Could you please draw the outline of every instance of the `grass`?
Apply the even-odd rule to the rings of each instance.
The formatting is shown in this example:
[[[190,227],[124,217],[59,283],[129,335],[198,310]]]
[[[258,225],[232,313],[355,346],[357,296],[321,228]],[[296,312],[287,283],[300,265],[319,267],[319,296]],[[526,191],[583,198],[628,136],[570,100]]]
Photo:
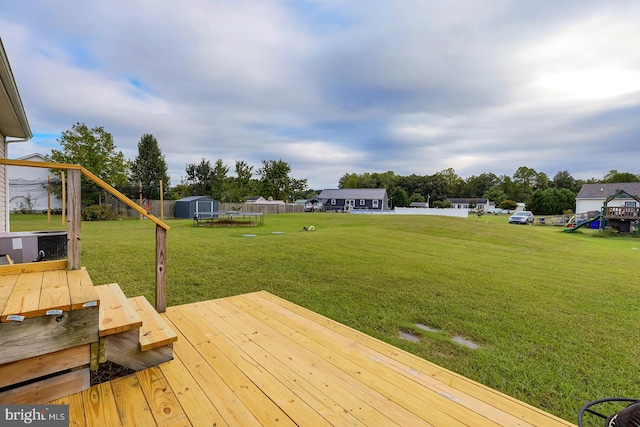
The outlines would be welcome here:
[[[560,227],[507,225],[507,215],[462,219],[427,216],[390,216],[327,214],[289,214],[266,216],[264,226],[246,228],[220,227],[194,227],[191,220],[168,220],[168,305],[174,305],[244,293],[263,289],[416,354],[438,364],[573,422],[580,407],[589,400],[610,396],[639,397],[640,341],[638,292],[640,252],[640,239],[634,236],[620,237],[590,229],[563,234]],[[82,223],[82,260],[96,284],[118,282],[128,296],[143,294],[153,302],[155,274],[154,225],[148,221],[127,221]],[[11,218],[12,231],[61,228],[59,216],[47,225],[45,216],[18,215]],[[457,334],[480,345],[476,351],[450,341]],[[416,343],[398,338],[398,331],[410,332],[422,338]],[[440,330],[432,333],[415,327],[418,322]],[[302,232],[302,226],[314,225],[314,232]],[[241,237],[249,232],[257,237]]]

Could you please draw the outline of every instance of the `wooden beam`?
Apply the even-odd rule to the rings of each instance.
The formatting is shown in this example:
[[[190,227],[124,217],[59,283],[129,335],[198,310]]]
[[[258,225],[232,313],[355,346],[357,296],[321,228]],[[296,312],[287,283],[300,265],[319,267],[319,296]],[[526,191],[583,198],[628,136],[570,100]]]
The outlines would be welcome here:
[[[83,391],[90,387],[90,370],[87,368],[60,375],[14,389],[9,390],[0,394],[0,404],[43,404],[59,398]]]
[[[68,177],[68,192],[67,209],[68,213],[67,242],[67,250],[68,268],[72,270],[77,270],[81,268],[81,244],[80,240],[81,218],[81,174],[79,170],[69,170]]]
[[[21,322],[0,323],[0,364],[12,362],[73,347],[98,341],[98,322],[99,314],[98,307],[92,307],[79,310],[75,310],[58,315],[44,316],[29,318]]]
[[[68,264],[67,260],[56,260],[52,261],[47,261],[24,263],[4,265],[0,266],[0,276],[9,275],[14,275],[31,272],[42,272],[56,270],[66,270]]]
[[[156,285],[155,308],[158,313],[162,313],[166,311],[166,288],[167,284],[166,265],[166,230],[158,225],[156,228]]]

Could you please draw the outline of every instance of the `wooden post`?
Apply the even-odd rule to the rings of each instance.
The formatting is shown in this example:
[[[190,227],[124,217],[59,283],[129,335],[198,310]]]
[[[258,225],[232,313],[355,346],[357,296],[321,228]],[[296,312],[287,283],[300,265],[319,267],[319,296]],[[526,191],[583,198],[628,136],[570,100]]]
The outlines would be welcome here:
[[[69,170],[68,184],[69,188],[68,203],[67,209],[69,219],[67,229],[67,256],[68,268],[71,270],[77,270],[81,268],[81,245],[80,240],[81,218],[81,170]]]
[[[163,222],[164,220],[164,216],[163,189],[163,182],[164,181],[160,180],[160,218]]]
[[[47,223],[50,224],[51,220],[51,179],[49,174],[48,178],[47,195],[48,208],[47,209]]]
[[[65,176],[65,172],[61,170],[61,174],[62,196],[62,221],[61,219],[63,226],[66,222],[66,189]]]
[[[156,225],[156,285],[155,306],[157,313],[162,313],[166,311],[166,287],[167,283],[166,272],[166,230],[159,225]]]
[[[139,191],[140,207],[141,205],[144,209],[143,205],[142,192],[142,184],[140,180],[139,183]],[[143,218],[143,216],[141,212],[139,215],[139,219],[142,220]]]

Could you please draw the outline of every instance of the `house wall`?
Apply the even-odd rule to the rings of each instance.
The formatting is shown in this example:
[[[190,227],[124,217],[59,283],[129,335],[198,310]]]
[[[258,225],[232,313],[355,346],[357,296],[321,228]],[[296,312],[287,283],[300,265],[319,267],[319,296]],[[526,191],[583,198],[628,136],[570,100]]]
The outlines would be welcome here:
[[[0,165],[0,188],[4,189],[0,193],[0,232],[9,232],[8,215],[8,209],[6,200],[8,192],[8,186],[6,178],[6,165]],[[7,150],[7,146],[6,139],[4,135],[0,133],[0,158],[6,158]]]
[[[354,199],[355,201],[354,209],[357,210],[361,209],[370,210],[383,210],[386,206],[385,200],[376,199],[378,202],[378,207],[373,207],[373,199]],[[328,200],[324,207],[327,211],[336,210],[343,210],[347,199],[335,199],[335,204],[331,204],[331,200]],[[361,204],[361,200],[364,200],[364,205]]]
[[[576,204],[576,213],[584,213],[592,211],[601,211],[605,198],[602,199],[577,199]],[[610,201],[607,205],[609,207],[624,207],[627,202],[632,202],[638,204],[634,199],[615,199]]]
[[[7,166],[8,188],[8,208],[10,212],[18,212],[24,209],[36,212],[41,212],[46,211],[50,203],[51,209],[61,209],[62,206],[61,201],[53,192],[50,197],[50,202],[47,188],[49,177],[54,180],[59,178],[52,176],[48,169],[16,166]],[[23,158],[23,160],[38,161],[42,161],[42,158],[38,156]]]

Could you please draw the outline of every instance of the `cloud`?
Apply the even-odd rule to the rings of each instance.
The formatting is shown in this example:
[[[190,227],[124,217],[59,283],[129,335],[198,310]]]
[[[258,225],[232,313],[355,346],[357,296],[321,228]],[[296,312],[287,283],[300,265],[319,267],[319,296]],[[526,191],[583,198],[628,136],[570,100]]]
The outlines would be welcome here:
[[[139,138],[147,132],[155,135],[168,162],[173,184],[178,183],[187,163],[220,159],[231,166],[238,159],[258,167],[263,159],[281,159],[290,163],[297,178],[308,178],[312,188],[335,187],[343,174],[394,170],[398,175],[431,174],[452,166],[462,177],[487,172],[511,175],[522,164],[550,174],[567,169],[577,178],[601,176],[612,169],[637,172],[637,113],[640,102],[640,27],[640,7],[633,2],[581,0],[527,2],[500,0],[487,4],[469,0],[388,2],[251,0],[137,1],[88,2],[69,0],[64,8],[49,0],[30,2],[8,0],[3,4],[2,35],[35,138],[31,143],[11,146],[11,153],[56,149],[54,137],[77,121],[93,126],[104,126],[127,157],[135,157]]]

